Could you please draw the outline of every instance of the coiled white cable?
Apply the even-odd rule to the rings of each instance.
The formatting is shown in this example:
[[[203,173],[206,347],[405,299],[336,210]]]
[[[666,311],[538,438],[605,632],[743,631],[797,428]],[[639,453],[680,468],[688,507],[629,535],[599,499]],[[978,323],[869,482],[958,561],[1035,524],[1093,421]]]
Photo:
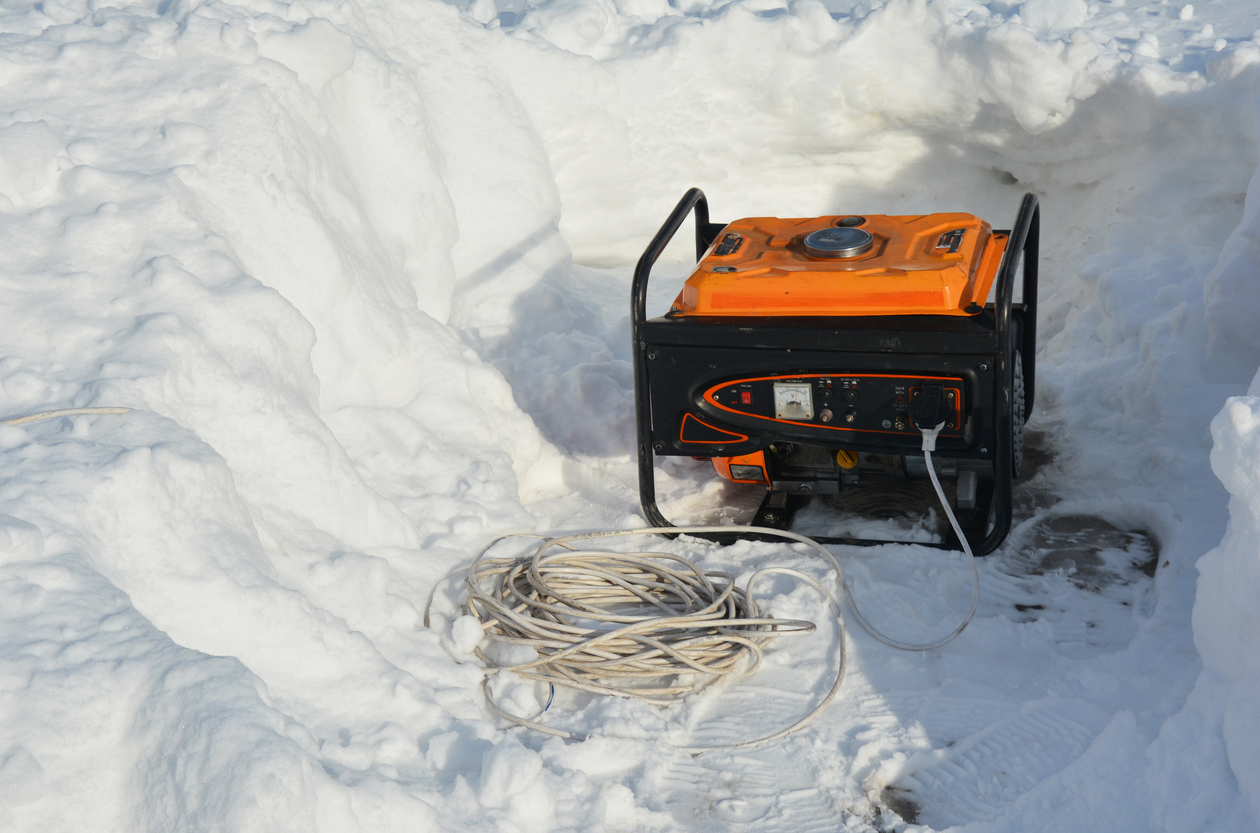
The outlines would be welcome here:
[[[727,677],[751,674],[760,666],[763,646],[776,636],[800,635],[814,631],[813,623],[761,617],[751,589],[762,575],[788,574],[811,585],[828,599],[839,630],[837,677],[826,696],[804,717],[783,730],[748,741],[709,747],[683,747],[689,751],[756,746],[786,736],[813,721],[837,695],[845,673],[843,618],[834,597],[814,578],[787,568],[767,568],[753,574],[742,592],[727,573],[704,571],[677,555],[655,552],[578,551],[577,542],[637,535],[718,534],[781,538],[805,546],[831,564],[849,607],[861,627],[879,642],[901,650],[927,651],[953,641],[971,621],[979,601],[979,579],[974,556],[949,506],[930,459],[938,429],[924,432],[924,452],[931,482],[968,559],[974,587],[967,616],[949,634],[927,643],[907,643],[885,635],[864,619],[835,556],[814,540],[788,531],[755,527],[710,526],[608,531],[556,537],[509,535],[494,539],[476,556],[465,577],[469,595],[466,607],[494,642],[531,647],[539,655],[533,661],[499,667],[528,678],[594,692],[634,697],[658,704],[673,703],[701,688],[671,679],[677,675],[695,673],[710,675],[704,686]],[[519,537],[543,538],[531,556],[517,558],[486,559],[488,551],[502,541]],[[490,697],[488,676],[482,686],[490,709],[508,721],[559,737],[579,739],[579,735],[505,712]],[[478,646],[476,654],[489,665],[496,665]]]
[[[661,529],[642,529],[591,533],[544,539],[529,557],[486,559],[487,552],[501,541],[524,536],[513,535],[496,538],[480,552],[467,572],[468,612],[479,619],[493,642],[526,646],[538,652],[537,660],[499,668],[527,678],[598,693],[633,697],[660,705],[669,705],[720,680],[753,674],[761,663],[764,646],[775,637],[813,633],[814,623],[763,617],[750,591],[762,576],[788,574],[814,587],[827,599],[839,624],[842,616],[833,596],[815,579],[791,568],[767,567],[750,576],[746,590],[738,589],[729,573],[703,571],[685,559],[669,553],[577,550],[576,542],[636,535],[662,535]],[[781,731],[745,742],[711,747],[684,747],[693,751],[751,746],[783,737],[812,721],[835,698],[844,675],[843,640],[837,674],[828,694],[809,714]],[[490,710],[507,720],[548,734],[577,739],[579,735],[505,712],[490,697],[487,678],[482,684]],[[786,531],[759,528],[693,527],[671,530],[680,534],[749,531],[818,546],[809,539]],[[692,673],[706,677],[696,685],[685,680]],[[489,665],[495,664],[479,647],[475,653]]]
[[[486,559],[483,552],[474,562],[467,578],[469,612],[491,628],[494,640],[500,644],[523,645],[540,652],[539,659],[512,667],[522,677],[562,682],[572,687],[601,694],[626,693],[659,706],[674,703],[693,690],[692,685],[663,684],[680,673],[696,672],[721,678],[735,669],[746,655],[753,659],[752,672],[761,664],[762,648],[773,636],[812,632],[812,622],[759,618],[756,604],[728,573],[701,570],[686,559],[667,553],[627,553],[577,550],[569,544],[586,535],[544,540],[530,559]],[[601,680],[656,681],[656,685],[609,684]]]

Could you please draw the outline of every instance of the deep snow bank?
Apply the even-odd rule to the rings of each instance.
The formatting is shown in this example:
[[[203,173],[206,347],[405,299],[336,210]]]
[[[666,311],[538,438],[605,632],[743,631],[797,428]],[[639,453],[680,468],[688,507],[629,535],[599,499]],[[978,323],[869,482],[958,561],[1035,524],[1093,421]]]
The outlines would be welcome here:
[[[417,633],[426,583],[446,567],[416,559],[423,546],[434,554],[454,531],[466,536],[503,523],[528,523],[517,485],[549,451],[502,381],[446,329],[462,247],[472,242],[487,190],[477,182],[509,170],[528,199],[498,207],[499,226],[514,236],[556,222],[546,163],[522,118],[513,119],[492,70],[458,46],[463,23],[452,9],[358,6],[332,21],[279,5],[70,3],[6,7],[2,18],[5,113],[0,130],[0,254],[6,321],[0,339],[4,415],[103,402],[137,409],[123,418],[65,420],[4,429],[4,648],[7,666],[0,767],[15,791],[0,813],[5,829],[415,829],[436,822],[429,805],[388,778],[344,786],[337,772],[411,766],[419,738],[450,724],[439,693],[461,677],[432,636]],[[563,244],[552,238],[542,255],[564,259]]]
[[[1245,829],[1227,766],[1250,791],[1259,767],[1223,733],[1254,719],[1248,662],[1231,641],[1249,595],[1215,589],[1260,534],[1244,519],[1203,566],[1205,594],[1194,637],[1220,686],[1182,709],[1199,669],[1188,629],[1196,558],[1217,542],[1223,495],[1207,473],[1205,425],[1256,365],[1249,269],[1253,215],[1240,222],[1242,185],[1256,168],[1255,88],[1260,51],[1249,37],[1168,9],[1032,0],[1017,7],[901,1],[828,7],[812,0],[674,3],[556,0],[497,17],[489,0],[454,8],[435,2],[155,2],[48,2],[4,7],[0,56],[0,411],[8,416],[67,405],[129,405],[133,414],[0,428],[0,781],[0,826],[18,829],[679,829],[658,776],[669,753],[660,740],[689,719],[611,700],[576,716],[599,736],[584,744],[520,742],[485,718],[478,670],[445,630],[420,627],[420,608],[437,581],[495,529],[639,524],[631,461],[626,264],[688,184],[706,187],[717,215],[967,209],[1002,223],[1027,188],[1046,204],[1041,430],[1059,456],[1037,483],[1047,501],[1068,498],[1155,531],[1169,563],[1116,653],[1078,659],[1053,653],[1049,625],[982,611],[971,642],[947,657],[875,659],[853,672],[853,699],[792,750],[853,828],[874,829],[882,778],[936,739],[891,708],[870,717],[890,686],[926,702],[998,677],[1010,683],[975,710],[1037,715],[1050,684],[1032,664],[1045,662],[1081,736],[1035,790],[959,822],[1028,830],[1053,804],[1063,830],[1100,818],[1170,829]],[[700,512],[717,485],[685,466],[662,472],[663,494]],[[1248,468],[1227,459],[1220,471],[1242,514],[1251,504]],[[887,574],[873,585],[892,608],[920,592]],[[806,682],[814,653],[776,659],[785,681]],[[1230,409],[1220,442],[1250,443],[1250,422]],[[727,556],[751,567],[772,556],[749,547]]]
[[[1260,819],[1260,752],[1255,741],[1260,735],[1260,607],[1260,482],[1260,388],[1254,381],[1248,396],[1231,398],[1211,426],[1215,443],[1212,453],[1212,468],[1231,494],[1229,527],[1220,546],[1204,556],[1198,563],[1200,574],[1194,609],[1195,642],[1203,658],[1205,671],[1199,686],[1215,694],[1223,712],[1221,726],[1231,768],[1256,817]]]
[[[1211,424],[1214,443],[1211,458],[1213,471],[1230,492],[1230,523],[1222,544],[1199,561],[1200,576],[1194,611],[1195,640],[1206,667],[1204,685],[1221,685],[1227,692],[1224,729],[1232,767],[1256,814],[1260,818],[1260,761],[1254,741],[1260,734],[1260,642],[1260,599],[1260,480],[1260,373],[1245,396],[1231,398]],[[1260,170],[1250,184],[1245,218],[1227,242],[1206,288],[1210,312],[1232,326],[1220,335],[1218,342],[1246,356],[1255,351],[1255,318],[1242,311],[1255,308],[1256,276],[1260,271]]]

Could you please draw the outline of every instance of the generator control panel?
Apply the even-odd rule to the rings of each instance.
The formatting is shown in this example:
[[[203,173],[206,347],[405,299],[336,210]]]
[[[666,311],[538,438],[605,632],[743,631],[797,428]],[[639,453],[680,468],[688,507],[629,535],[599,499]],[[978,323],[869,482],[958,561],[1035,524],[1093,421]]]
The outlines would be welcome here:
[[[833,430],[838,441],[845,433],[860,432],[902,434],[919,430],[910,415],[910,405],[926,385],[939,385],[951,409],[940,436],[963,436],[966,408],[963,379],[956,377],[838,373],[751,377],[722,382],[703,390],[699,406],[713,416],[735,425],[754,428],[761,422],[768,428],[783,423]]]

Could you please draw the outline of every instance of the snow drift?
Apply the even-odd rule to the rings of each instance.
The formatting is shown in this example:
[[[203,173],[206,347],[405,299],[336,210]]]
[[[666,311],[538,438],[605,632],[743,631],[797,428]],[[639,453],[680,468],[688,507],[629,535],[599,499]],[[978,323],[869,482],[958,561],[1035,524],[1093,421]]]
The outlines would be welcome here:
[[[1050,0],[1021,3],[552,0],[527,7],[476,2],[52,1],[0,9],[0,311],[0,413],[10,416],[68,406],[131,406],[132,413],[0,427],[0,827],[27,830],[696,830],[747,820],[761,788],[749,779],[742,809],[716,794],[703,768],[679,769],[666,740],[708,710],[731,719],[755,711],[715,700],[675,714],[613,701],[569,706],[592,740],[571,745],[503,731],[481,707],[481,672],[442,616],[422,627],[426,599],[448,614],[455,590],[442,579],[495,531],[637,525],[626,302],[631,261],[686,186],[704,186],[717,216],[965,210],[1004,224],[1025,189],[1041,195],[1045,219],[1041,409],[1032,426],[1047,451],[1007,554],[985,564],[990,599],[955,652],[890,658],[851,634],[857,658],[843,703],[775,760],[761,830],[796,796],[816,804],[822,829],[960,825],[972,829],[1250,829],[1260,815],[1255,607],[1260,520],[1255,396],[1239,398],[1256,369],[1257,101],[1260,23],[1244,3],[1215,10]],[[1045,526],[1084,513],[1159,542],[1153,575],[1085,590],[1070,572],[1011,573]],[[904,546],[854,568],[855,580],[891,618],[949,619],[951,595],[930,593],[949,569]],[[703,513],[723,488],[697,467],[662,470],[662,496],[683,512]],[[779,683],[807,693],[822,642],[775,659]],[[1018,783],[979,753],[1004,735],[1045,752],[1021,761]],[[692,554],[748,568],[783,555],[752,546]],[[775,611],[823,620],[822,609],[785,591]],[[973,756],[980,773],[934,787]]]

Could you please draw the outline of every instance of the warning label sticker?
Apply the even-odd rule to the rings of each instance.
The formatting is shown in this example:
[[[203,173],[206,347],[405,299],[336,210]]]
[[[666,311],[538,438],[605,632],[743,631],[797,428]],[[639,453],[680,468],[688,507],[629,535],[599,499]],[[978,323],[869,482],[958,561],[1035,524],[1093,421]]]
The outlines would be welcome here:
[[[955,229],[941,235],[936,246],[936,250],[945,249],[950,253],[956,253],[959,249],[966,229]]]
[[[714,255],[719,256],[732,254],[738,251],[744,239],[742,236],[734,233],[727,233],[721,242],[714,251]]]

